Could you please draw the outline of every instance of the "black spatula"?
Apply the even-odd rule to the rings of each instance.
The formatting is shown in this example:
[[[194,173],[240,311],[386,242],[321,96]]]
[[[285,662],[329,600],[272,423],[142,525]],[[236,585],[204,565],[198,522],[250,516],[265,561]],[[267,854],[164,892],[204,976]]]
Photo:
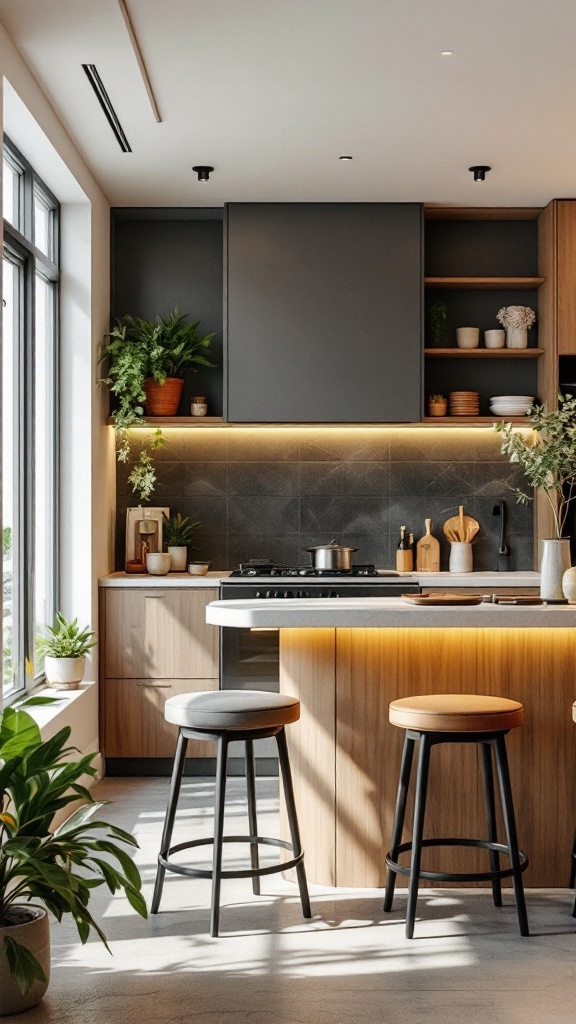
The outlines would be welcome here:
[[[494,506],[493,511],[493,515],[500,516],[500,540],[497,561],[497,571],[500,572],[510,571],[510,557],[509,550],[506,539],[506,533],[507,515],[506,504],[504,500],[500,500],[499,504]]]

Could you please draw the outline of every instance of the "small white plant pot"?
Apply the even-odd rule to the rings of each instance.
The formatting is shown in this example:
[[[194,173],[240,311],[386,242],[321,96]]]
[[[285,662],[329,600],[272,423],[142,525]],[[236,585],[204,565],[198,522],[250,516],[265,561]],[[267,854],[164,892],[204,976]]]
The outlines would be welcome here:
[[[523,349],[527,348],[528,340],[528,332],[527,328],[509,327],[506,330],[506,347],[509,349]]]
[[[480,330],[476,327],[462,327],[456,329],[457,347],[463,349],[471,349],[479,347]]]
[[[463,542],[451,542],[449,562],[449,571],[457,573],[467,573],[473,571],[473,556],[471,543]]]
[[[81,682],[84,676],[86,661],[86,656],[74,658],[58,658],[46,656],[44,660],[44,667],[47,684],[55,689],[70,690],[78,689]]]
[[[484,332],[484,340],[486,349],[501,349],[505,347],[506,333],[504,329],[494,329],[492,330],[488,330]]]
[[[169,553],[157,552],[149,552],[146,556],[146,564],[147,572],[152,575],[156,575],[160,576],[167,575],[170,569],[171,561],[171,557]]]
[[[168,553],[170,556],[170,571],[175,572],[185,572],[187,567],[187,550],[186,546],[168,546]]]

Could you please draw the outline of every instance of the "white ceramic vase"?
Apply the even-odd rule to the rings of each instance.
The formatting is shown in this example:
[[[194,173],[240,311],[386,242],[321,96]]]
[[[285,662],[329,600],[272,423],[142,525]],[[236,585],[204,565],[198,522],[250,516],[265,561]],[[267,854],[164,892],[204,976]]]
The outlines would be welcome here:
[[[449,572],[462,573],[473,572],[473,556],[471,543],[465,542],[452,542],[450,547],[449,568]]]
[[[182,572],[186,571],[187,565],[187,546],[168,546],[168,552],[170,556],[170,571]]]
[[[564,600],[564,596],[562,586],[564,573],[570,568],[570,538],[560,539],[542,539],[542,545],[540,595],[543,600],[556,601],[560,602]]]
[[[527,340],[528,332],[527,328],[522,328],[508,327],[506,330],[506,347],[510,349],[523,349],[527,348]]]
[[[484,331],[484,337],[485,347],[488,349],[501,349],[505,347],[506,335],[505,331],[502,329],[494,329]]]
[[[0,1017],[21,1013],[39,1003],[47,989],[50,977],[50,927],[47,913],[44,908],[29,904],[23,905],[15,904],[11,916],[17,923],[0,927]],[[45,981],[35,980],[27,996],[22,996],[18,985],[10,972],[5,951],[4,940],[8,935],[31,952],[41,965],[45,975]]]
[[[480,330],[476,327],[462,327],[456,329],[457,347],[463,349],[477,348],[479,345]]]
[[[562,579],[562,588],[564,596],[569,604],[576,604],[576,567],[571,567],[564,572]]]
[[[72,690],[78,689],[81,682],[84,676],[86,660],[85,656],[74,658],[69,658],[63,657],[59,658],[48,656],[44,657],[44,668],[47,684],[55,689]]]

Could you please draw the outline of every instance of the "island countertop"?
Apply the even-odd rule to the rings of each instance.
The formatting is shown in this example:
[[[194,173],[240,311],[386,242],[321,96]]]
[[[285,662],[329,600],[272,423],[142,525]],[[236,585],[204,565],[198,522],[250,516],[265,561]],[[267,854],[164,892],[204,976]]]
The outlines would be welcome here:
[[[206,616],[208,623],[219,626],[243,628],[430,628],[454,627],[465,628],[576,628],[576,605],[498,605],[487,603],[471,606],[436,606],[426,607],[410,604],[397,597],[367,598],[266,599],[213,601],[208,605]]]

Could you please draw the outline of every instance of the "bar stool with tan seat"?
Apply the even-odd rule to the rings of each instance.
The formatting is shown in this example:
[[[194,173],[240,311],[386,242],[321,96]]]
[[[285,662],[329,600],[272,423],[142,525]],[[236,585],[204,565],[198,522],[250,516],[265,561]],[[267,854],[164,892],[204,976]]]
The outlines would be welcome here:
[[[295,868],[304,918],[311,918],[311,912],[304,863],[304,852],[301,845],[285,731],[285,726],[298,720],[300,716],[300,704],[297,698],[276,693],[248,690],[227,690],[181,694],[168,699],[165,705],[165,719],[180,728],[161,845],[151,912],[158,913],[166,870],[191,877],[212,879],[210,934],[218,937],[219,922],[220,883],[222,878],[252,878],[254,895],[260,893],[259,880],[261,876]],[[214,837],[193,840],[170,847],[189,739],[218,741]],[[255,787],[254,740],[276,737],[291,842],[258,836]],[[223,836],[228,745],[232,741],[245,741],[249,836]],[[187,867],[173,862],[171,856],[185,850],[213,843],[213,865],[211,871]],[[250,843],[251,869],[236,871],[222,870],[223,843]],[[293,857],[283,862],[264,867],[259,866],[258,848],[260,844],[289,850]]]
[[[390,703],[389,719],[392,724],[406,730],[397,797],[391,847],[386,857],[387,871],[384,911],[392,910],[396,876],[399,873],[410,878],[406,918],[406,938],[413,938],[419,880],[467,882],[491,881],[495,907],[502,906],[501,880],[512,876],[516,903],[520,934],[526,937],[529,933],[522,877],[529,859],[518,847],[514,810],[505,740],[506,733],[522,724],[524,712],[522,704],[505,698],[464,694],[440,694],[398,699]],[[435,745],[448,743],[476,743],[481,745],[488,839],[450,838],[423,839],[423,834],[431,748]],[[421,870],[422,848],[438,846],[462,846],[489,850],[490,871],[462,873]],[[415,796],[412,842],[401,843],[415,743],[420,743]],[[496,761],[507,844],[498,843],[495,803],[492,750]],[[399,864],[398,857],[406,852],[411,854],[411,865]],[[500,854],[509,857],[511,867],[500,869]]]

